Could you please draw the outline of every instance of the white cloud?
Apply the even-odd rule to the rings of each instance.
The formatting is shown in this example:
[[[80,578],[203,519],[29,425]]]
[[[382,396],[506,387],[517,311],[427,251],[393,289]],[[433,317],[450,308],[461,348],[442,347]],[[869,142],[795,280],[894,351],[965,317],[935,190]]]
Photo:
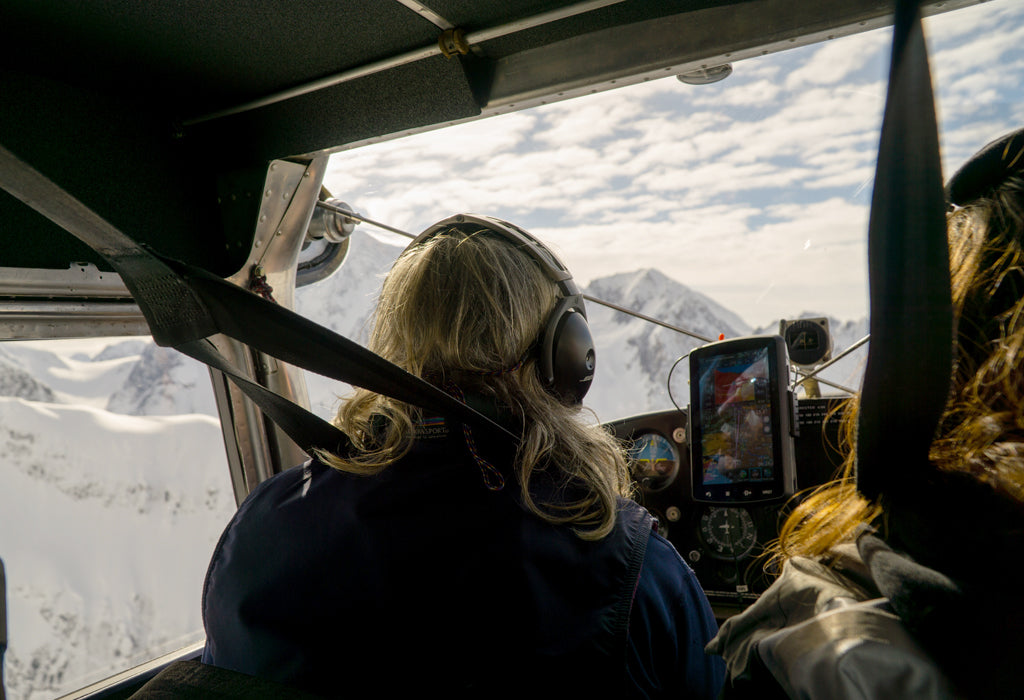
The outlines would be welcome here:
[[[1017,25],[1024,16],[1024,7],[1016,0],[981,0],[977,5],[952,12],[945,12],[924,19],[924,29],[932,51],[944,49],[949,43],[975,40],[983,40],[997,38],[1007,27]]]
[[[865,65],[864,56],[873,55],[889,45],[891,32],[885,31],[874,31],[824,43],[812,53],[805,63],[786,77],[785,85],[788,90],[801,89],[808,86],[833,85],[841,83],[854,73],[862,69]]]
[[[668,78],[339,154],[332,158],[326,182],[328,188],[366,214],[413,233],[456,210],[492,213],[522,223],[556,247],[580,281],[650,266],[716,298],[756,326],[810,308],[850,319],[866,313],[866,236],[869,200],[885,94],[890,32],[882,30],[735,64],[731,78],[712,86],[689,86]],[[943,152],[947,173],[984,143],[1024,121],[1024,4],[1016,0],[996,0],[931,19],[927,27],[940,106]]]
[[[765,105],[777,100],[784,87],[776,80],[767,77],[745,83],[742,90],[736,90],[726,89],[728,85],[722,85],[722,89],[714,91],[714,94],[696,95],[695,103],[705,105],[715,105],[717,109],[726,106],[735,107]]]
[[[628,91],[621,90],[603,93],[599,98],[577,105],[573,102],[561,103],[545,113],[545,122],[551,126],[536,137],[539,142],[559,146],[587,144],[594,141],[607,140],[611,132],[618,129],[629,128],[630,124],[642,116],[645,110],[643,98]]]

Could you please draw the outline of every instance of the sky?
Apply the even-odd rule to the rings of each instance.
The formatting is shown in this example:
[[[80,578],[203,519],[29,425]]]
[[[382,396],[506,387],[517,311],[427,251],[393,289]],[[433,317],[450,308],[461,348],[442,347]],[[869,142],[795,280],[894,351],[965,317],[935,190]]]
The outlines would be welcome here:
[[[671,77],[430,132],[332,155],[324,185],[359,213],[412,233],[458,211],[490,214],[513,221],[547,241],[584,285],[595,278],[651,267],[727,306],[754,327],[811,312],[851,321],[867,316],[866,233],[891,43],[891,29],[883,29],[735,63],[732,76],[714,85],[690,86]],[[996,136],[1024,125],[1024,1],[991,0],[982,4],[926,19],[925,28],[937,98],[944,172],[947,178],[965,158]]]

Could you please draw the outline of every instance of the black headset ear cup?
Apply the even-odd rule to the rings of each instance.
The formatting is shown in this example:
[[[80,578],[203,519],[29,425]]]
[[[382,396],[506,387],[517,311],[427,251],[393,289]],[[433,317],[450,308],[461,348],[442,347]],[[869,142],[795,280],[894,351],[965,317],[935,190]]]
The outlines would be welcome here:
[[[596,357],[592,335],[585,316],[577,310],[564,310],[554,324],[550,351],[551,379],[548,390],[567,404],[579,404],[590,388],[594,375],[596,363]]]

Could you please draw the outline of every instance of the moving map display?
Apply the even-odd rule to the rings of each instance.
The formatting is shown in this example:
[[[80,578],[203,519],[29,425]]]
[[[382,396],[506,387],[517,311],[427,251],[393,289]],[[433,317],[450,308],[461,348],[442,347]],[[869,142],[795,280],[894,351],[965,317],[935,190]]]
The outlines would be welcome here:
[[[729,503],[773,500],[795,490],[795,468],[793,464],[792,395],[788,386],[788,356],[781,336],[757,336],[716,342],[696,349],[690,354],[690,440],[693,498],[698,501]]]
[[[702,382],[701,394],[703,403],[701,413],[703,484],[726,484],[738,481],[761,481],[774,479],[774,455],[767,355],[767,348],[716,358],[707,362],[709,368],[701,372]]]

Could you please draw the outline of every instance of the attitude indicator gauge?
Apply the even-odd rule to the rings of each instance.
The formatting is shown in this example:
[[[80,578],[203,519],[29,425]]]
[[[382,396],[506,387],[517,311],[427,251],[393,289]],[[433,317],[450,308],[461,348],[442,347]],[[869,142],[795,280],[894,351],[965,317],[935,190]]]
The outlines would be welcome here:
[[[669,486],[676,478],[679,468],[679,454],[674,444],[660,433],[648,432],[636,436],[629,450],[630,466],[634,477],[642,487],[650,491],[659,491]]]

